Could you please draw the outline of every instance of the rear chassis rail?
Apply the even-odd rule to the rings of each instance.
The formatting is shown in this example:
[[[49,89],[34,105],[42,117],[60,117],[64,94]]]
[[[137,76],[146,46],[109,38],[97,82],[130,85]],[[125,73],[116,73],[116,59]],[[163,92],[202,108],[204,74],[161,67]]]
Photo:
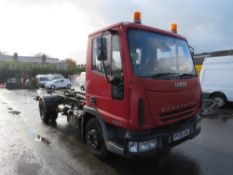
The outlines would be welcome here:
[[[85,92],[77,91],[74,90],[74,89],[71,89],[67,90],[47,90],[47,93],[50,94],[56,95],[66,98],[70,98],[72,100],[76,101],[76,100],[80,101],[85,102],[86,98],[85,96]]]
[[[71,89],[67,90],[47,90],[47,93],[51,95],[56,95],[58,97],[58,101],[57,102],[61,104],[62,103],[74,104],[78,106],[78,107],[83,106],[85,105],[86,101],[85,93],[80,91],[75,91],[74,89]],[[37,101],[38,101],[43,97],[37,96],[36,96],[35,99]]]

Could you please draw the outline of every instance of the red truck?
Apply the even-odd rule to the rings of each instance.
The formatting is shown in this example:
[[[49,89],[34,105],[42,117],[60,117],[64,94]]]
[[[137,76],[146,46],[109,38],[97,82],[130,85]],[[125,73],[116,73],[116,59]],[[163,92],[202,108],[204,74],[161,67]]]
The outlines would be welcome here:
[[[61,91],[51,90],[49,95],[38,97],[40,113],[41,119],[46,123],[50,123],[55,121],[59,113],[67,116],[67,122],[78,129],[83,142],[87,144],[89,150],[99,158],[105,158],[108,151],[130,158],[134,158],[152,156],[159,152],[167,151],[174,146],[179,144],[198,135],[201,129],[200,118],[198,114],[201,106],[201,91],[199,81],[194,66],[192,58],[191,50],[185,38],[176,33],[176,25],[172,25],[172,32],[162,30],[141,24],[140,17],[140,13],[135,13],[134,23],[126,22],[119,23],[103,29],[89,35],[87,51],[86,68],[86,92],[71,90],[65,90]]]

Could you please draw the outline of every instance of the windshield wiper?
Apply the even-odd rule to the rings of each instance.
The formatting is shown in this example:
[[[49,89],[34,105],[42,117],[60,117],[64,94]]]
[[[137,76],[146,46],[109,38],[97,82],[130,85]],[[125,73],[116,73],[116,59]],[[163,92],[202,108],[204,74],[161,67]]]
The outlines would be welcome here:
[[[165,76],[174,75],[180,75],[177,73],[171,73],[167,72],[169,73],[161,73],[155,74],[150,77],[155,78],[157,78]]]
[[[195,76],[197,75],[188,73],[184,73],[179,75],[180,78],[183,78],[188,77],[186,78],[193,77],[197,77]]]

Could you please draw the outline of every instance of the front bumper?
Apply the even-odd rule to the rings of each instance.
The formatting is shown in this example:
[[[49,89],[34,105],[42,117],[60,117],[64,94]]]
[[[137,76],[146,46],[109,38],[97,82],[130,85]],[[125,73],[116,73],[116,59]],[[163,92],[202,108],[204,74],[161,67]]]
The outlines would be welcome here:
[[[160,128],[155,129],[148,132],[142,133],[144,132],[137,132],[127,131],[125,138],[124,146],[120,147],[122,148],[116,152],[116,146],[114,152],[127,157],[131,159],[155,156],[156,154],[157,153],[168,150],[172,147],[173,147],[186,141],[193,138],[199,134],[201,130],[201,117],[197,116],[190,119],[187,119],[171,125]]]
[[[182,143],[187,140],[193,138],[199,134],[201,130],[201,124],[200,126],[201,119],[199,116],[194,118],[183,121],[181,123],[171,127],[169,126],[153,130],[150,135],[137,137],[138,136],[133,136],[132,134],[128,134],[126,138],[127,138],[126,144],[124,147],[124,152],[126,156],[131,158],[152,156],[157,152],[163,151]],[[140,144],[145,142],[149,144],[152,143],[149,141],[155,142],[154,140],[158,141],[157,142],[156,147],[150,147],[149,145],[149,149],[145,150],[140,148]],[[139,143],[136,151],[131,149],[130,151],[129,146],[129,144],[133,142],[131,141]]]

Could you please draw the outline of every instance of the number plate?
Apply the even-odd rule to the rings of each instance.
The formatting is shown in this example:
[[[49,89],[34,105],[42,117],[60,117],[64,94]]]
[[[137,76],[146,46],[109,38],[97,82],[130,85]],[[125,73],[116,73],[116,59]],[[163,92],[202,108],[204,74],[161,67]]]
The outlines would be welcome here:
[[[188,129],[190,128],[186,129],[180,132],[173,134],[173,141],[177,141],[189,135],[190,133],[190,129]]]

